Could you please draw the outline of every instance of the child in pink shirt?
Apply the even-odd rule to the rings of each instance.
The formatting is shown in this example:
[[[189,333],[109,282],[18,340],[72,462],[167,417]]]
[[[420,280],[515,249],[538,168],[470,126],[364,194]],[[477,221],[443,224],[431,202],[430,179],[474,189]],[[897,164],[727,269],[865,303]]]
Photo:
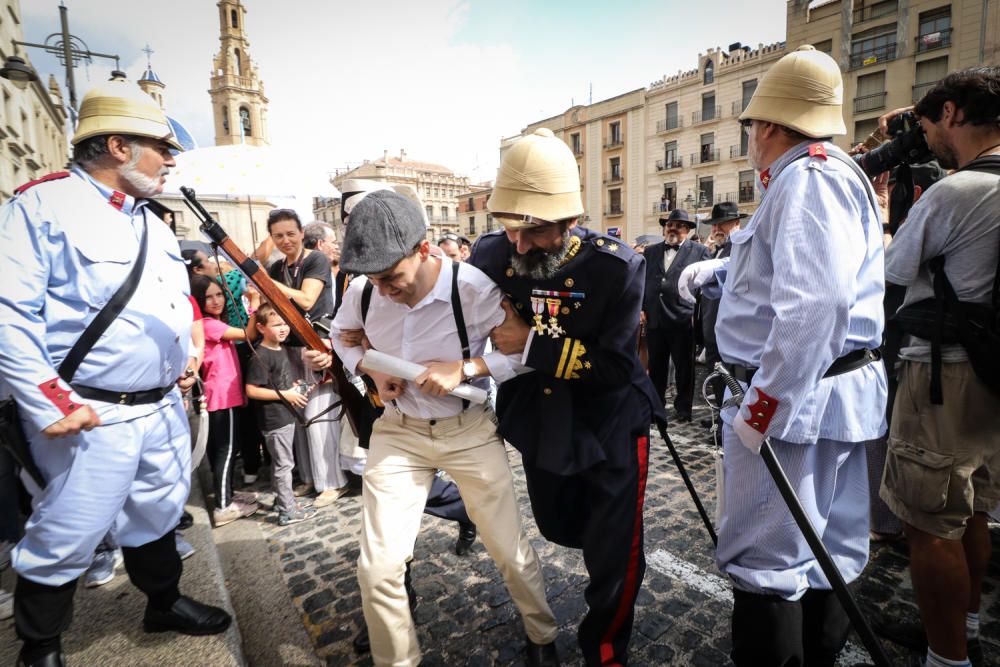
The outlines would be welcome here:
[[[209,418],[208,441],[208,455],[213,474],[216,505],[212,516],[216,527],[257,512],[257,503],[234,499],[232,481],[238,422],[232,410],[246,404],[238,356],[233,341],[256,338],[255,316],[251,314],[248,329],[233,327],[220,319],[225,309],[225,297],[218,281],[198,274],[191,276],[191,293],[205,317],[203,321],[205,348],[201,371]],[[259,306],[260,295],[255,291],[248,291],[252,312]]]

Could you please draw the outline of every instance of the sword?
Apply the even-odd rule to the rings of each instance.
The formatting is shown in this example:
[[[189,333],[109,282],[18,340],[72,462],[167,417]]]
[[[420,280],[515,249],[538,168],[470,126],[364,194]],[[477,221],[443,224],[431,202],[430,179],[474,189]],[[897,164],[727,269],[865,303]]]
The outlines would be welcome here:
[[[876,667],[890,667],[891,663],[880,642],[862,613],[858,604],[807,515],[790,482],[775,455],[769,438],[764,438],[760,452],[766,466],[795,521],[845,610],[855,630],[875,663]],[[714,370],[725,382],[732,395],[742,400],[744,393],[738,381],[732,377],[721,363],[716,363]]]

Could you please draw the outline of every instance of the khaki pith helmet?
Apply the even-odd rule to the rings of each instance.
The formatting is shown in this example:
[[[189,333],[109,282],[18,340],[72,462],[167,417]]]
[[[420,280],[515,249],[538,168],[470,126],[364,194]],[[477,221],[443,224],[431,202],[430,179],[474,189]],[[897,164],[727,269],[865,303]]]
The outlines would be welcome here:
[[[71,142],[74,146],[85,140],[96,136],[117,134],[147,137],[164,141],[177,150],[184,150],[176,139],[164,113],[155,100],[136,85],[120,77],[115,78],[88,91],[81,103],[77,128]]]
[[[498,171],[497,180],[487,204],[489,211],[495,215],[518,216],[518,221],[507,217],[499,217],[503,225],[512,230],[581,216],[584,212],[580,191],[578,166],[570,148],[547,128],[540,128],[530,135],[520,139],[505,153]]]
[[[809,45],[802,45],[795,51],[784,56],[765,73],[748,106],[740,116],[740,120],[750,119],[776,123],[790,128],[812,138],[828,137],[847,134],[842,114],[843,92],[843,82],[839,67],[831,57]]]

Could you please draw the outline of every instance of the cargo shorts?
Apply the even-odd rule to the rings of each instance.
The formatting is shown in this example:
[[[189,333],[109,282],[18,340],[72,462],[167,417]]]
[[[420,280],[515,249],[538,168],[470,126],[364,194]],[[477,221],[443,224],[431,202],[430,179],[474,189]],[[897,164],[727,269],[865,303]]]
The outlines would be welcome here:
[[[977,376],[968,362],[942,364],[941,376],[944,405],[931,405],[929,392],[931,367],[929,363],[906,361],[902,365],[891,425],[886,463],[880,494],[891,510],[905,522],[925,532],[945,539],[958,540],[963,536],[967,521],[974,513],[994,511],[1000,501],[1000,396],[991,392]]]

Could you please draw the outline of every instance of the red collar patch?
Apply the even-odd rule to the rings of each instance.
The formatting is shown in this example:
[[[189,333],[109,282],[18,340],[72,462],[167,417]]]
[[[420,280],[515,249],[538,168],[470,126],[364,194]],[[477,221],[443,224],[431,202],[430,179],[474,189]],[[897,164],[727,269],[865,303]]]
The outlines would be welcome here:
[[[37,179],[33,180],[18,187],[14,190],[14,194],[17,195],[21,194],[35,185],[49,181],[62,179],[70,176],[70,171],[61,171],[48,174]]]
[[[126,195],[118,191],[114,191],[109,198],[109,203],[115,208],[120,211],[123,207],[126,200]]]
[[[760,173],[760,180],[762,184],[765,189],[767,188],[769,184],[771,179],[770,171],[771,170],[767,169]]]
[[[819,158],[825,160],[827,159],[827,154],[825,146],[821,143],[816,143],[809,146],[809,153],[810,157]]]

